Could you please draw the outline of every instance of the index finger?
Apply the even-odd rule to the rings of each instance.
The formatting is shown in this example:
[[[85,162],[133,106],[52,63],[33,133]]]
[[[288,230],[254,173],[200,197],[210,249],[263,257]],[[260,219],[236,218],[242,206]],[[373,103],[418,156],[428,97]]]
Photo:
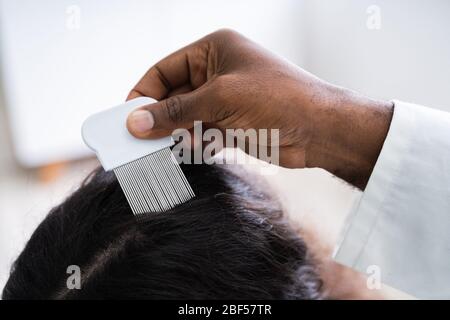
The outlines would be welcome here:
[[[207,75],[208,55],[208,45],[203,41],[199,40],[169,55],[150,68],[146,73],[139,81],[131,91],[127,98],[127,100],[141,96],[147,96],[159,100],[166,98],[172,90],[188,84],[194,89],[206,82]]]

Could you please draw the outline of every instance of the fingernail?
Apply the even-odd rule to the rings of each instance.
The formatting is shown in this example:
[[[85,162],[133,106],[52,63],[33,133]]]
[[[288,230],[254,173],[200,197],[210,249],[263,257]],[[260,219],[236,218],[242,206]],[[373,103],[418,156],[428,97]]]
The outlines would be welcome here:
[[[153,116],[150,111],[144,110],[136,110],[130,114],[129,119],[132,129],[139,133],[145,133],[152,129],[154,125],[154,120]]]

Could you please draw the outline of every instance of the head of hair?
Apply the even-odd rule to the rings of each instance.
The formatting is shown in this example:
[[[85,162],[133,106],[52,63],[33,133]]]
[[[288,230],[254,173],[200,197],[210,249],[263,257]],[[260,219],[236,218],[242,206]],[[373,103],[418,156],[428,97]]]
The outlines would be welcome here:
[[[307,248],[300,235],[292,228],[277,202],[254,184],[220,165],[184,165],[182,168],[196,195],[194,199],[166,212],[149,214],[145,221],[137,222],[113,173],[98,169],[83,183],[81,187],[60,205],[54,208],[40,224],[13,265],[9,279],[3,291],[2,299],[315,299],[321,297],[320,289],[321,283],[309,259]],[[68,289],[67,282],[69,277],[68,266],[78,266],[81,273],[81,289]]]

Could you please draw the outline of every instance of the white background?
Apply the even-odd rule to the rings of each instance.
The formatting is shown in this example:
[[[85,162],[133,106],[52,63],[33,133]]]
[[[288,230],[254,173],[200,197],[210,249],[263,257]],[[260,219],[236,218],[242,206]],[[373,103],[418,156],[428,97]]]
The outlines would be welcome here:
[[[11,264],[36,226],[52,206],[60,202],[65,195],[74,189],[95,163],[75,163],[56,181],[43,183],[32,170],[23,170],[17,166],[33,167],[56,161],[78,158],[87,154],[80,137],[80,124],[88,114],[124,101],[128,91],[151,64],[177,48],[221,27],[234,28],[326,80],[358,90],[371,96],[388,99],[397,98],[450,111],[450,2],[445,0],[424,1],[420,0],[340,0],[206,1],[72,0],[0,0],[0,289],[6,281]],[[271,181],[280,187],[286,207],[335,238],[344,217],[360,193],[319,170],[287,170]],[[368,8],[375,4],[381,11],[381,29],[367,29]],[[73,4],[80,9],[79,29],[68,28],[73,22]]]
[[[60,160],[77,158],[87,153],[80,137],[80,129],[82,122],[90,113],[122,103],[132,87],[150,66],[166,55],[208,33],[225,26],[232,27],[298,63],[300,55],[299,28],[294,27],[301,11],[296,1],[263,1],[259,0],[243,1],[147,1],[143,0],[121,1],[101,0],[91,1],[17,0],[0,0],[1,52],[6,104],[11,123],[16,155],[21,164],[32,167]]]

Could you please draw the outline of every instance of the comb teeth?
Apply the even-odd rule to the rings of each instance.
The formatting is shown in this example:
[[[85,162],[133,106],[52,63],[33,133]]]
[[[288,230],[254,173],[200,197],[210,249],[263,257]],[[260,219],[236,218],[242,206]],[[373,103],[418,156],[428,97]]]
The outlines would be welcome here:
[[[114,172],[125,195],[134,215],[139,219],[144,218],[146,213],[166,211],[193,198],[195,195],[180,167],[169,147],[161,150],[114,169]]]

